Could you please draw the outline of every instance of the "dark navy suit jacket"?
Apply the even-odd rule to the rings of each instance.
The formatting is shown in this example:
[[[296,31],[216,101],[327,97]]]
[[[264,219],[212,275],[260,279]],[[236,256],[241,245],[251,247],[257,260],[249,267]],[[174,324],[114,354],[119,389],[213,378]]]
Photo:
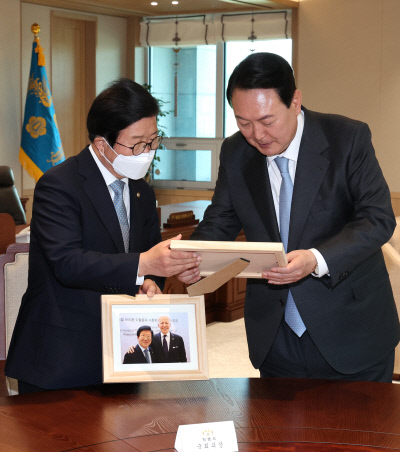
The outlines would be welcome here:
[[[123,364],[148,364],[148,363],[143,352],[138,343],[138,345],[135,346],[134,353],[126,353],[124,356]],[[151,347],[147,347],[150,353],[152,363],[156,363],[158,362],[153,350]]]
[[[391,237],[396,224],[391,205],[390,193],[376,158],[369,129],[366,124],[340,116],[317,113],[305,110],[305,123],[297,163],[291,211],[288,251],[315,248],[320,251],[327,263],[330,275],[319,279],[310,275],[290,286],[297,307],[312,339],[328,363],[341,373],[356,373],[378,362],[393,350],[399,340],[399,321],[381,248]],[[235,240],[242,227],[248,242],[281,242],[269,179],[266,157],[248,143],[239,132],[223,141],[218,178],[212,202],[191,238],[197,240]],[[245,320],[250,358],[255,368],[261,366],[274,340],[284,313],[288,290],[288,286],[269,285],[265,279],[248,279],[245,306]]]
[[[30,246],[28,288],[23,298],[9,350],[5,369],[6,375],[46,389],[54,389],[102,383],[101,306],[101,294],[127,294],[133,296],[137,293],[136,278],[140,253],[146,251],[161,240],[154,190],[143,180],[129,181],[130,195],[130,252],[125,254],[119,222],[108,188],[88,148],[46,172],[37,183],[34,196]],[[152,277],[162,288],[164,279]]]
[[[187,358],[186,353],[184,342],[182,337],[174,333],[170,333],[170,344],[168,352],[168,356],[165,356],[162,344],[162,333],[158,333],[154,335],[152,342],[152,347],[159,358],[161,362],[170,362],[168,363],[177,362],[187,362]]]

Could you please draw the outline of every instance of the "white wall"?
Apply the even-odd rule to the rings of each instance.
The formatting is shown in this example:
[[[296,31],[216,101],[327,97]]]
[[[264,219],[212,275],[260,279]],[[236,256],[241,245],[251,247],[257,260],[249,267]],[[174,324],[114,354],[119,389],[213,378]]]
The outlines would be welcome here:
[[[96,94],[100,93],[106,86],[110,82],[122,76],[127,76],[127,20],[122,18],[98,15],[97,19],[98,23],[98,38],[96,54]]]
[[[391,191],[400,192],[400,155],[398,142],[400,118],[400,28],[398,24],[400,17],[400,0],[301,0],[299,12],[299,49],[297,83],[303,94],[303,103],[307,108],[319,111],[341,114],[367,122],[371,128],[373,141],[379,161]]]
[[[1,42],[0,60],[0,165],[6,165],[13,169],[17,187],[21,186],[21,168],[18,160],[18,156],[20,143],[20,124],[21,120],[20,93],[21,80],[20,75],[20,2],[13,0],[0,0],[0,16],[2,19],[2,24],[0,28],[0,44]]]

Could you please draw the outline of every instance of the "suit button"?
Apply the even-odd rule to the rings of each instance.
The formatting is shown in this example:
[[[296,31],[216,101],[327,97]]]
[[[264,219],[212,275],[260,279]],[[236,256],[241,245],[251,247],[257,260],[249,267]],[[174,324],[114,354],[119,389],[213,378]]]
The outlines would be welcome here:
[[[279,300],[279,302],[283,307],[284,303],[284,302],[282,298]]]

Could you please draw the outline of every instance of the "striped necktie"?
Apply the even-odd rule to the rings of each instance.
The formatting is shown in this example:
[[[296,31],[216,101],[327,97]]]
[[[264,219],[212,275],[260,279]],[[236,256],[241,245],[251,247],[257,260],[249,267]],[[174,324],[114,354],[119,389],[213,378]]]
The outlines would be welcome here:
[[[149,352],[149,350],[148,349],[144,349],[144,353],[147,363],[150,363]]]
[[[120,225],[121,230],[123,239],[125,252],[129,252],[129,226],[126,209],[123,199],[123,192],[125,184],[122,180],[117,180],[110,184],[111,189],[114,191],[114,197],[113,201]]]
[[[288,169],[288,159],[284,157],[276,157],[275,161],[281,173],[282,181],[280,189],[279,206],[280,234],[285,250],[287,250],[289,231],[291,205],[293,190],[293,184]],[[289,289],[285,312],[285,321],[294,332],[300,337],[305,332],[306,328],[299,313],[290,290]]]

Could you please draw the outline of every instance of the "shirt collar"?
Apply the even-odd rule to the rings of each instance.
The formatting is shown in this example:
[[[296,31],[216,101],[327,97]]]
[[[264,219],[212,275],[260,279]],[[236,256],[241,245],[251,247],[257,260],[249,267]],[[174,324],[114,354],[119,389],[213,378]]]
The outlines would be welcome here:
[[[89,149],[104,179],[107,186],[108,186],[113,183],[117,179],[101,162],[95,153],[92,147],[92,145],[89,145]],[[125,177],[121,179],[121,180],[128,184],[129,180]]]
[[[283,153],[278,156],[285,157],[290,160],[297,162],[300,146],[301,141],[304,128],[304,113],[302,109],[300,113],[297,117],[297,130],[294,138],[287,148]],[[267,158],[268,164],[271,164],[272,162],[278,155],[268,156]]]

